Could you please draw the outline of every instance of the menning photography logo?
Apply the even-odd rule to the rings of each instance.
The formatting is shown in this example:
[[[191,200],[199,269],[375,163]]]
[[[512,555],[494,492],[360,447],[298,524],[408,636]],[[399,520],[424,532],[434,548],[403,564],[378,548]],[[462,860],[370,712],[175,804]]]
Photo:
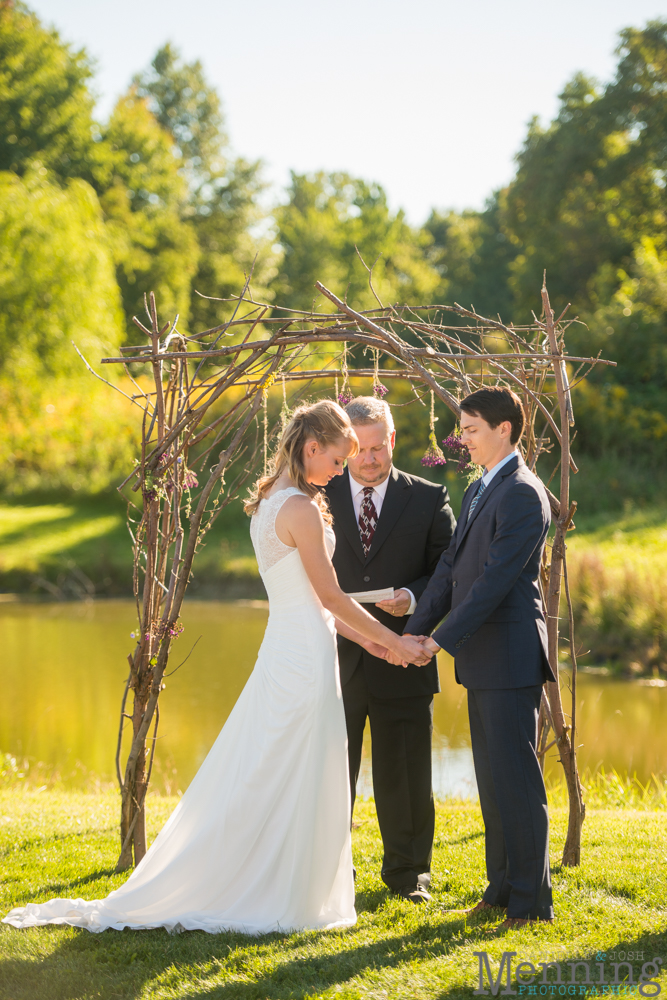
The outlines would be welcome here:
[[[503,952],[495,978],[487,951],[473,952],[479,961],[478,984],[473,995],[500,995],[551,996],[571,996],[636,995],[654,998],[661,994],[661,986],[657,980],[663,960],[659,956],[644,962],[644,952],[598,952],[593,960],[539,961],[537,965],[527,961],[520,961],[511,969],[518,952]],[[634,963],[643,962],[637,982],[634,977]],[[485,977],[489,988],[485,988]],[[504,981],[504,988],[499,990]]]

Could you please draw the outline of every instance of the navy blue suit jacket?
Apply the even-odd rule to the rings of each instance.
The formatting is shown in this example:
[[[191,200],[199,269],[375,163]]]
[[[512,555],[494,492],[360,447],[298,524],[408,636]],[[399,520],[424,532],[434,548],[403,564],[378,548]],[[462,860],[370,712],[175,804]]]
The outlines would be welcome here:
[[[480,498],[468,521],[468,510],[481,481],[473,482],[464,495],[459,522],[449,548],[444,552],[404,631],[413,634],[433,634],[434,641],[454,656],[457,680],[467,688],[490,689],[526,687],[555,679],[549,663],[546,624],[538,583],[541,559],[551,519],[550,506],[544,486],[518,455],[498,472]]]

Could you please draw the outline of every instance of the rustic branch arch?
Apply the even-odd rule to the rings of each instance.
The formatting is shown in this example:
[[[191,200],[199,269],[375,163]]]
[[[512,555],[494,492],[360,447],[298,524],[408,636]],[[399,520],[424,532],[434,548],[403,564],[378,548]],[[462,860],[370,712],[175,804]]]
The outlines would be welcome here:
[[[142,414],[141,457],[119,489],[129,491],[128,522],[134,553],[134,588],[139,626],[136,648],[128,655],[129,673],[122,701],[116,763],[122,802],[119,871],[139,862],[146,852],[145,799],[150,780],[159,716],[159,701],[182,606],[198,548],[216,517],[254,473],[269,436],[265,405],[262,429],[257,420],[273,384],[328,382],[347,377],[347,347],[358,345],[374,351],[375,367],[351,369],[350,375],[372,378],[377,392],[384,392],[378,379],[406,379],[433,392],[458,418],[460,396],[486,384],[505,384],[522,397],[527,419],[523,455],[534,470],[539,456],[555,448],[555,470],[561,469],[559,495],[549,492],[555,534],[542,571],[551,664],[558,677],[559,613],[563,580],[567,599],[572,670],[570,722],[564,711],[559,683],[547,684],[540,719],[540,754],[557,745],[567,782],[570,810],[568,831],[562,860],[565,865],[578,865],[584,808],[573,740],[576,724],[576,656],[567,582],[565,537],[577,507],[570,499],[570,473],[578,471],[570,453],[573,413],[568,366],[577,365],[576,379],[584,378],[594,365],[613,362],[567,355],[564,338],[570,322],[554,316],[545,284],[541,291],[541,318],[526,326],[507,325],[457,305],[391,306],[358,311],[319,282],[315,286],[332,311],[296,311],[254,300],[248,280],[240,296],[227,301],[231,317],[219,326],[187,338],[177,331],[178,318],[160,327],[153,293],[146,303],[148,326],[134,318],[148,342],[102,362],[122,366],[137,390],[131,398]],[[125,720],[132,721],[132,738],[123,769],[120,764]],[[132,377],[131,364],[153,371],[150,389]],[[197,472],[207,465],[208,477],[200,487]],[[312,349],[318,345],[328,353],[324,361]],[[126,712],[129,690],[133,695],[132,713]]]

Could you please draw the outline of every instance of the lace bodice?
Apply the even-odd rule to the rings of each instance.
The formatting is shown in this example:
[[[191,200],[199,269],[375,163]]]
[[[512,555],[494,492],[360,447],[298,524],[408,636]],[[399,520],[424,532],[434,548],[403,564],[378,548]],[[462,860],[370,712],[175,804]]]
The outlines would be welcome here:
[[[306,495],[295,487],[290,487],[276,493],[260,502],[259,508],[251,518],[250,533],[261,574],[265,573],[282,559],[296,551],[294,547],[288,546],[279,539],[275,530],[275,523],[277,515],[283,504],[292,495]]]
[[[279,491],[261,501],[259,507],[251,519],[250,533],[260,572],[263,575],[284,558],[297,551],[295,547],[288,546],[280,540],[275,531],[275,524],[278,513],[282,506],[291,495],[306,495],[294,486]],[[332,528],[326,524],[325,529],[328,550],[331,557],[335,544],[335,536]]]

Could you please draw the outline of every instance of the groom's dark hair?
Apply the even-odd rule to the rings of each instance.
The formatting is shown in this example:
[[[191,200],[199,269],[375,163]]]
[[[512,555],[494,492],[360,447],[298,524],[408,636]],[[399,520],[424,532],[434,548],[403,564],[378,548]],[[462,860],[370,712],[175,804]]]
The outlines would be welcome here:
[[[525,424],[524,410],[520,399],[511,389],[499,387],[492,387],[478,390],[464,398],[461,402],[461,410],[470,415],[480,417],[488,423],[491,428],[495,428],[502,422],[509,421],[511,425],[510,441],[513,445],[518,442],[523,432]]]

